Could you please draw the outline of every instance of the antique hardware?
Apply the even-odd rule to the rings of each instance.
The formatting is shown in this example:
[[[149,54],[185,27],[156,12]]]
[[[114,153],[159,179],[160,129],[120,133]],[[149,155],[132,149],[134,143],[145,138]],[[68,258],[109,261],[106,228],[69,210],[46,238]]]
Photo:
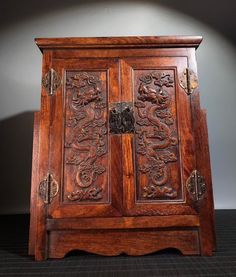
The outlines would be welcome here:
[[[199,172],[196,170],[194,170],[191,174],[187,181],[187,189],[192,199],[195,201],[201,200],[206,192],[207,187],[203,176],[201,176]]]
[[[117,134],[130,133],[134,132],[134,119],[133,112],[132,103],[125,102],[122,102],[118,103],[112,103],[109,110],[109,117],[110,133]]]
[[[189,95],[198,87],[198,80],[197,76],[194,71],[189,68],[186,68],[182,74],[181,73],[180,80],[180,86],[184,89],[188,96]]]
[[[39,195],[45,204],[47,204],[51,203],[52,199],[57,195],[59,188],[58,184],[51,173],[48,173],[47,175],[41,183],[40,181],[39,188]]]
[[[59,75],[57,73],[52,67],[44,76],[42,79],[42,84],[45,89],[48,93],[49,96],[52,96],[59,87],[60,87],[61,83],[61,79]]]

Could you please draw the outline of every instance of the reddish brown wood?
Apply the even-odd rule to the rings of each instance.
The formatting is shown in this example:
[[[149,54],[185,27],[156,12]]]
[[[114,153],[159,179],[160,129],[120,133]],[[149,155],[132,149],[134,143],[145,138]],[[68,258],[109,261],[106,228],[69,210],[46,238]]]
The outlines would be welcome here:
[[[62,231],[54,231],[50,232],[50,241],[49,256],[53,258],[63,258],[65,254],[77,248],[78,249],[106,256],[115,256],[123,253],[134,256],[144,255],[150,253],[167,248],[174,248],[180,250],[185,255],[199,255],[200,253],[197,230],[190,230],[186,231],[182,230],[167,230],[149,229],[145,230],[135,229],[107,231],[102,229],[100,230],[94,230],[86,231],[82,230],[78,231],[70,231],[66,232]]]
[[[58,87],[52,96],[48,94],[50,86],[42,89],[42,99],[39,128],[36,117],[35,124],[31,204],[31,222],[29,254],[35,254],[36,260],[64,257],[67,252],[76,249],[104,255],[117,255],[121,253],[132,255],[141,255],[171,247],[179,249],[183,254],[194,254],[211,255],[215,247],[213,201],[207,131],[205,115],[200,108],[198,87],[190,96],[180,81],[187,66],[197,74],[195,50],[201,41],[201,37],[117,37],[115,38],[77,38],[35,39],[43,54],[43,77],[52,67],[57,75]],[[205,179],[206,192],[196,201],[189,185],[189,176],[197,169]],[[49,172],[54,185],[50,194],[51,203],[44,203],[39,194],[40,183]],[[130,130],[127,134],[117,130]]]
[[[39,180],[38,175],[38,163],[39,159],[38,155],[39,151],[39,128],[40,116],[40,112],[35,112],[34,115],[34,125],[33,142],[32,163],[33,164],[31,180],[31,192],[30,213],[30,224],[29,243],[29,247],[28,251],[29,255],[34,255],[35,244],[36,226],[36,210],[37,188]]]
[[[41,97],[41,102],[39,136],[39,140],[38,167],[39,181],[41,182],[45,177],[49,171],[49,166],[50,132],[50,120],[51,104],[51,100],[48,94],[44,88],[42,88]],[[37,196],[35,213],[36,215],[36,224],[35,247],[35,260],[42,260],[47,258],[47,245],[48,241],[45,222],[46,224],[47,210],[47,205],[40,199],[37,188]],[[43,68],[42,72],[43,76],[47,73],[51,66],[52,56],[52,51],[49,50],[44,52],[43,59]]]
[[[140,57],[152,57],[156,56],[161,57],[169,57],[173,56],[182,57],[186,57],[186,48],[152,48],[150,53],[150,48],[136,48],[132,49],[120,48],[113,48],[109,49],[105,48],[95,49],[94,48],[90,49],[86,49],[80,48],[82,49],[70,49],[68,52],[68,49],[55,49],[53,52],[53,59],[66,59],[89,58],[115,58]]]
[[[132,217],[127,217],[105,218],[82,218],[79,220],[76,218],[64,219],[66,218],[60,219],[47,219],[47,231],[56,230],[65,230],[72,229],[70,230],[83,229],[126,229],[126,228],[130,229],[143,228],[144,225],[146,229],[147,228],[159,228],[182,227],[196,227],[200,226],[198,216],[194,215],[173,215],[169,216],[161,216],[163,217],[156,216],[152,216],[152,220],[149,219],[151,218],[146,216]]]
[[[46,49],[51,49],[60,48],[62,49],[67,48],[71,49],[76,48],[138,48],[151,48],[182,47],[192,47],[197,48],[202,41],[202,37],[198,36],[163,36],[157,37],[151,36],[141,37],[136,36],[132,37],[97,37],[93,38],[89,37],[79,38],[35,38],[36,43],[41,50]]]
[[[216,250],[216,236],[214,227],[215,225],[215,219],[214,206],[213,193],[211,173],[210,160],[210,156],[209,147],[207,143],[202,143],[208,141],[207,118],[206,114],[206,110],[201,110],[201,114],[200,123],[201,127],[200,132],[198,132],[199,137],[198,141],[197,146],[201,155],[201,159],[198,159],[198,167],[204,175],[208,186],[208,192],[204,204],[200,206],[200,214],[202,238],[201,246],[202,248],[202,252],[207,255],[212,255],[212,251]]]
[[[120,138],[108,136],[108,115],[109,103],[115,102],[119,102],[118,63],[114,60],[102,60],[96,59],[91,62],[87,60],[65,61],[58,60],[52,61],[52,66],[58,72],[62,72],[61,79],[64,73],[67,81],[64,93],[63,92],[63,86],[57,90],[57,96],[51,96],[54,100],[54,115],[57,117],[52,121],[51,128],[51,142],[52,142],[50,154],[51,170],[54,174],[55,179],[60,183],[60,192],[48,209],[48,215],[54,218],[69,217],[121,216],[120,210],[122,195],[122,183],[120,171],[121,162],[120,159]],[[84,92],[79,96],[78,92],[81,86]],[[112,170],[110,163],[117,169]]]
[[[188,196],[184,193],[186,181],[195,165],[195,157],[193,145],[193,135],[191,123],[191,110],[189,98],[178,85],[178,73],[183,71],[187,64],[186,56],[182,58],[170,57],[153,58],[125,59],[123,62],[122,91],[129,95],[134,94],[135,99],[131,99],[126,96],[127,101],[133,101],[137,103],[135,107],[136,129],[137,133],[133,136],[127,135],[123,135],[123,177],[124,181],[125,197],[124,204],[129,215],[140,215],[144,214],[151,215],[157,214],[161,215],[176,214],[195,214],[196,212],[192,207],[184,202],[186,196],[188,202]],[[173,83],[163,87],[167,101],[167,109],[162,103],[163,109],[156,104],[157,99],[152,95],[156,88],[152,83],[157,82],[157,76],[149,85],[139,79],[148,79],[151,74],[164,74],[165,78],[170,75]],[[157,189],[162,188],[155,193],[162,194],[161,198],[151,197],[151,185],[147,185],[150,181],[148,175],[158,174],[158,164],[162,161],[153,157],[154,151],[161,156],[166,157],[165,162],[161,164],[160,171],[165,169],[167,173],[161,175],[156,182],[162,183],[162,186],[158,185]],[[172,124],[167,125],[164,120],[154,114],[157,110],[171,114]],[[169,136],[163,135],[161,140],[157,139],[158,135],[153,135],[155,128],[163,132],[171,131]],[[141,173],[139,168],[154,166],[146,175],[144,169]],[[172,174],[172,178],[163,182],[165,174],[167,175]],[[148,188],[146,198],[141,195],[145,193],[144,188]],[[144,139],[147,141],[145,146],[141,145]],[[174,183],[176,187],[171,188],[170,183]],[[172,165],[167,163],[172,160]],[[134,152],[129,150],[135,148]],[[155,203],[155,199],[160,201]],[[175,72],[176,67],[179,71]]]
[[[199,87],[193,93],[191,98],[192,106],[192,115],[193,127],[195,135],[196,161],[196,167],[201,173],[204,177],[207,185],[207,192],[205,197],[201,201],[197,207],[201,224],[200,233],[201,251],[202,255],[206,255],[210,256],[216,248],[216,240],[214,224],[214,206],[213,193],[211,172],[210,159],[209,147],[208,142],[208,134],[206,116],[206,111],[201,109],[200,102]],[[197,66],[195,56],[195,51],[189,48],[189,63],[192,69],[197,73]]]

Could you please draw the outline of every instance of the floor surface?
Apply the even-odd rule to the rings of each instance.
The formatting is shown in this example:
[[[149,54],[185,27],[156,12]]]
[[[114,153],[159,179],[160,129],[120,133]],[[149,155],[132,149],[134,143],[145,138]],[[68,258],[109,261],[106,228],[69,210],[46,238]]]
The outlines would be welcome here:
[[[21,215],[1,216],[0,241],[0,276],[30,276],[34,277],[39,276],[48,277],[52,276],[63,277],[67,276],[94,277],[132,277],[177,276],[232,276],[236,277],[236,210],[217,210],[216,216],[217,250],[212,257],[186,256],[182,256],[179,252],[172,250],[161,251],[153,254],[139,257],[122,256],[114,257],[106,257],[80,252],[72,254],[61,260],[49,260],[42,262],[35,262],[32,257],[27,256],[29,219],[29,215]]]

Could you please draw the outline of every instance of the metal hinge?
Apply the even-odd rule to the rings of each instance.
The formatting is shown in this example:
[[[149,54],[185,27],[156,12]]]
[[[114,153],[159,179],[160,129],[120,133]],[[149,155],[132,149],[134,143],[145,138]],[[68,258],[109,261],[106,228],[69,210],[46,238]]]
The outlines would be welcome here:
[[[182,74],[181,74],[179,79],[180,83],[180,86],[184,89],[188,96],[189,95],[198,87],[198,80],[197,75],[192,69],[188,68],[186,68]]]
[[[51,203],[52,199],[57,195],[59,188],[58,184],[51,173],[47,173],[47,174],[43,181],[40,182],[39,187],[39,195],[45,204],[47,204]]]
[[[204,177],[199,174],[201,173],[196,170],[193,170],[190,176],[187,181],[187,189],[191,197],[194,201],[198,201],[202,199],[204,196],[206,192],[207,188]]]
[[[45,89],[47,92],[49,96],[50,96],[54,95],[55,91],[61,86],[61,79],[59,75],[57,73],[52,67],[44,76],[42,79],[42,84]]]

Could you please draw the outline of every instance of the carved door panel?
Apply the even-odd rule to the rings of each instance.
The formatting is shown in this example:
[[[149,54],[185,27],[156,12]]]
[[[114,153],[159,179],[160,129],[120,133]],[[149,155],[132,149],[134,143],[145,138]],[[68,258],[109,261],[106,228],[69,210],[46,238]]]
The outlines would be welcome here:
[[[54,198],[48,208],[48,215],[53,218],[107,216],[119,216],[121,208],[121,197],[122,193],[121,164],[120,156],[121,148],[121,140],[120,136],[110,136],[108,130],[109,114],[108,116],[109,103],[120,101],[120,95],[118,83],[118,64],[116,60],[101,60],[97,59],[83,60],[69,60],[53,60],[52,66],[62,80],[62,85],[51,98],[51,120],[50,143],[50,171],[59,187],[59,192]]]
[[[122,60],[122,101],[133,102],[133,108],[132,106],[135,121],[133,134],[126,134],[122,135],[123,163],[124,208],[127,215],[152,215],[159,214],[163,215],[174,214],[195,214],[196,212],[191,205],[191,201],[186,191],[185,184],[195,166],[194,143],[191,121],[191,113],[190,98],[181,87],[179,84],[178,77],[184,70],[187,66],[187,57],[159,57],[157,58],[148,58],[128,59]]]

